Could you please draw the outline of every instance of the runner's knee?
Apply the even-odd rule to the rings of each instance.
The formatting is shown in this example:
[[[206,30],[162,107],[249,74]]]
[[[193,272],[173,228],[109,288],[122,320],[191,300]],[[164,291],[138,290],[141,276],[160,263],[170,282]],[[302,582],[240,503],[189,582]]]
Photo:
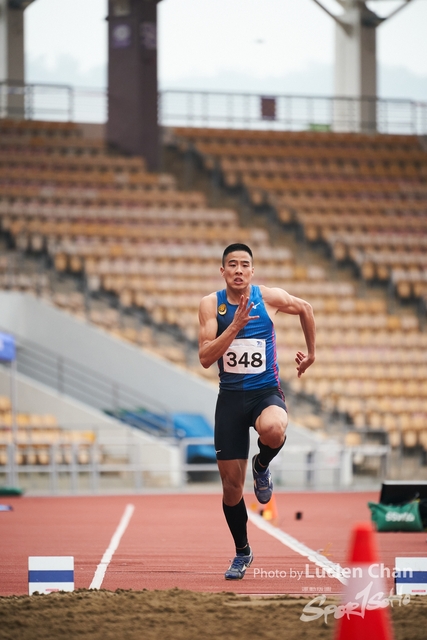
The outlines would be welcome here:
[[[230,477],[222,477],[223,494],[224,502],[229,506],[233,506],[238,503],[241,499],[243,495],[243,483],[236,478]]]
[[[266,422],[260,422],[257,431],[262,443],[272,448],[280,447],[283,443],[286,431],[287,421],[282,419],[276,419]]]

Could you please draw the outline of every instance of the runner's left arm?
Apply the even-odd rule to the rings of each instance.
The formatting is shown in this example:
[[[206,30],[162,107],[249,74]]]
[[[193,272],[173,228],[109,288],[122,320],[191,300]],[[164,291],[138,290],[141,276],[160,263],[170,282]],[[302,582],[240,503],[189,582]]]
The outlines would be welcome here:
[[[267,306],[276,311],[299,316],[307,347],[307,355],[300,351],[296,353],[295,360],[297,364],[298,377],[300,377],[315,360],[316,329],[314,315],[312,306],[306,301],[290,294],[284,290],[279,288],[270,288],[263,286],[261,289],[264,302]]]

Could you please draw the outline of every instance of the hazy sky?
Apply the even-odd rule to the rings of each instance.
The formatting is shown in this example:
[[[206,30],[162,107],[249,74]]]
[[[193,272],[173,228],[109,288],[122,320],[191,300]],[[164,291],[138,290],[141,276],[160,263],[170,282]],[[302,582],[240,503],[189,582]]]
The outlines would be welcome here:
[[[224,72],[249,74],[259,78],[265,75],[278,77],[306,70],[317,64],[334,64],[334,21],[311,0],[164,0],[158,5],[159,25],[159,77],[163,86],[193,77],[208,78]],[[105,18],[107,11],[107,0],[36,0],[25,10],[25,36],[27,57],[36,59],[52,69],[64,54],[74,60],[83,74],[96,67],[105,66],[107,61],[107,25]],[[378,60],[380,65],[404,68],[427,79],[427,0],[414,0],[397,15],[379,27],[377,32]],[[383,15],[401,4],[402,0],[385,0],[367,3]],[[339,14],[340,10],[335,0],[323,0],[324,4]]]

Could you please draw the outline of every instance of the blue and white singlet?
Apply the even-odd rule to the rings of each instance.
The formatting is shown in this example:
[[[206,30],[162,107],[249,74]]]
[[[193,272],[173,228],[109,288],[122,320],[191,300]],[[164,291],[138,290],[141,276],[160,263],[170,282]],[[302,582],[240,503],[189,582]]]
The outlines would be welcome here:
[[[254,304],[251,314],[260,318],[251,321],[239,332],[226,352],[218,361],[220,382],[220,389],[235,390],[246,390],[280,386],[276,347],[276,338],[274,325],[266,310],[259,286],[251,285],[251,290],[249,302]],[[228,303],[225,289],[217,292],[217,318],[218,326],[217,337],[222,334],[232,321],[238,306]]]

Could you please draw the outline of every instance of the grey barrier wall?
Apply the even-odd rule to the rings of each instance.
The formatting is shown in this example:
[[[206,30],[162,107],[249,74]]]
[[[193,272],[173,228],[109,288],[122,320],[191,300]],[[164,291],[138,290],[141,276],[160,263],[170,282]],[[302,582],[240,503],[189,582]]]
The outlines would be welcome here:
[[[76,390],[79,376],[85,381],[80,388],[80,395],[70,394],[98,409],[111,409],[121,405],[121,401],[129,407],[130,402],[135,406],[146,406],[151,410],[163,412],[186,412],[200,414],[212,425],[217,392],[216,386],[192,374],[172,365],[159,357],[128,344],[100,329],[53,307],[31,295],[12,292],[0,292],[0,330],[13,334],[17,337],[18,353],[18,370],[61,391],[61,381],[67,385],[67,370]],[[20,349],[23,353],[22,368],[20,364]]]

